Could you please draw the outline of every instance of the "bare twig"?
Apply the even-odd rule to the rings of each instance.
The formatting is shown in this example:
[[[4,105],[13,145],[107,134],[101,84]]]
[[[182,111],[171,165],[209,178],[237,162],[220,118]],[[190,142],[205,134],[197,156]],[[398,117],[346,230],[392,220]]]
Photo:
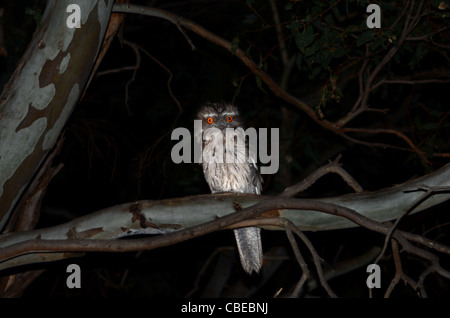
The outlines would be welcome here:
[[[427,294],[424,285],[424,281],[428,275],[432,273],[433,271],[431,267],[429,267],[422,272],[420,276],[417,284],[421,295],[423,298],[427,298]]]
[[[141,14],[164,19],[169,21],[176,25],[179,30],[182,27],[187,29],[201,36],[211,42],[226,49],[240,60],[257,76],[267,85],[274,94],[288,103],[293,105],[303,111],[313,120],[324,128],[337,134],[350,141],[371,147],[391,148],[404,151],[409,149],[380,143],[374,143],[361,141],[347,136],[341,128],[354,118],[364,112],[370,109],[367,103],[371,92],[373,89],[373,82],[382,70],[395,55],[407,36],[419,22],[423,14],[419,14],[423,4],[422,0],[415,15],[413,16],[414,2],[410,5],[408,4],[399,18],[403,16],[408,7],[410,12],[406,15],[406,20],[404,28],[396,46],[392,46],[381,61],[370,74],[366,70],[371,54],[368,46],[366,46],[366,56],[359,72],[359,76],[360,94],[351,111],[340,119],[334,123],[319,117],[314,110],[308,104],[287,92],[284,85],[277,84],[268,74],[263,71],[259,65],[249,58],[243,50],[235,47],[232,43],[218,36],[192,21],[161,9],[136,5],[124,4],[115,4],[113,8],[113,12],[121,12]],[[417,149],[417,147],[413,144],[412,150],[418,154],[422,159],[426,159]],[[284,64],[286,68],[292,67],[294,59],[287,59],[289,62]],[[397,136],[403,139],[402,133],[398,132]],[[364,84],[364,75],[367,75],[367,79]],[[285,76],[290,72],[284,72]],[[370,133],[379,133],[375,131]]]
[[[135,54],[136,61],[134,66],[127,66],[103,71],[97,73],[97,76],[102,76],[110,74],[119,72],[132,70],[133,74],[130,80],[126,82],[125,98],[125,102],[128,110],[130,109],[128,104],[129,96],[129,87],[131,83],[135,81],[136,76],[137,72],[140,67],[141,63],[141,57],[139,51],[143,52],[152,60],[168,73],[167,87],[169,94],[179,109],[179,114],[183,111],[180,103],[173,93],[171,83],[173,77],[173,73],[162,63],[141,46],[135,43],[123,39],[123,43],[131,47]]]
[[[416,208],[422,203],[424,202],[433,195],[441,193],[447,193],[450,191],[450,187],[442,187],[434,188],[425,186],[418,189],[412,190],[408,192],[417,191],[425,191],[425,193],[413,202],[408,209],[406,209],[404,213],[399,217],[396,220],[389,230],[386,236],[384,244],[380,254],[375,261],[375,263],[379,263],[378,262],[384,254],[387,248],[388,243],[391,239],[393,233],[402,219],[412,212]]]
[[[124,40],[123,43],[131,47],[135,54],[136,60],[136,64],[135,64],[132,77],[127,81],[125,89],[125,103],[128,110],[131,114],[131,110],[128,103],[129,99],[129,87],[135,80],[137,72],[141,64],[141,58],[137,44]]]
[[[325,278],[321,264],[321,259],[315,249],[313,245],[300,229],[294,226],[290,221],[284,220],[284,226],[286,230],[288,235],[293,232],[302,240],[309,250],[313,258],[317,273],[321,284],[327,292],[329,296],[334,298],[337,297],[328,284]],[[297,286],[299,286],[301,282],[305,279],[306,280],[309,275],[309,270],[305,275],[305,271],[304,274],[306,278],[302,278]],[[298,258],[300,265],[303,258]],[[292,235],[290,239],[293,239]],[[292,246],[292,240],[291,243]]]
[[[214,250],[214,251],[208,258],[199,272],[196,279],[194,283],[194,287],[183,297],[188,298],[190,297],[199,290],[200,281],[207,269],[209,267],[211,263],[218,254],[222,253],[226,250],[233,250],[233,248],[229,247],[222,247]]]
[[[393,290],[398,283],[401,279],[406,283],[404,284],[408,284],[415,290],[417,289],[418,285],[417,283],[403,272],[401,261],[399,248],[398,243],[394,240],[392,240],[392,246],[395,268],[396,268],[396,272],[393,278],[384,295],[385,298],[389,298]]]
[[[378,84],[374,85],[372,84],[382,70],[391,60],[396,54],[407,37],[417,25],[423,15],[421,11],[424,1],[421,1],[417,8],[415,16],[413,13],[414,7],[414,1],[410,1],[405,7],[403,11],[394,23],[396,25],[409,7],[409,13],[406,15],[404,27],[396,45],[392,45],[380,62],[376,64],[372,72],[367,72],[368,57],[372,54],[369,50],[369,44],[366,45],[366,55],[363,63],[358,73],[359,87],[359,96],[351,111],[336,122],[337,127],[342,127],[350,121],[368,109],[368,101],[371,93]],[[368,76],[364,84],[364,75]]]
[[[287,188],[279,196],[291,197],[299,193],[304,191],[308,188],[320,178],[325,175],[329,173],[335,173],[341,176],[344,181],[358,193],[363,191],[362,187],[359,184],[348,172],[343,169],[339,163],[341,156],[339,155],[334,161],[330,162],[326,165],[316,170],[310,175],[295,185]]]
[[[329,268],[325,268],[324,272],[324,276],[327,281],[353,271],[359,268],[372,262],[375,257],[379,254],[380,248],[375,246],[358,256],[341,261],[335,264]],[[308,283],[308,287],[311,291],[317,288],[319,283],[315,279],[311,279]]]
[[[192,41],[186,33],[182,28],[180,25],[181,24],[176,24],[177,27],[180,32],[184,37],[188,43],[191,47],[191,50],[194,51],[196,49]]]
[[[273,93],[289,103],[299,108],[303,111],[315,121],[327,129],[334,130],[333,124],[325,120],[318,118],[313,109],[308,105],[286,91],[278,84],[266,73],[261,69],[259,65],[249,58],[243,50],[235,47],[232,43],[220,37],[204,28],[191,20],[178,16],[170,12],[160,9],[149,7],[136,5],[122,4],[115,4],[113,8],[113,12],[121,12],[141,14],[161,18],[169,21],[173,23],[177,26],[183,27],[201,36],[211,42],[227,50],[238,58],[271,89]]]
[[[385,79],[381,80],[372,87],[374,89],[378,87],[383,84],[399,84],[412,85],[416,85],[434,83],[439,83],[441,84],[446,83],[450,83],[450,79],[434,79],[414,80],[406,80],[396,79],[390,80]]]
[[[379,134],[390,134],[394,135],[398,137],[407,143],[411,150],[415,152],[425,163],[429,164],[429,160],[428,160],[423,152],[417,148],[417,146],[413,143],[411,139],[402,133],[396,130],[390,129],[377,129],[355,128],[342,128],[341,131],[346,132],[358,132],[362,133]]]
[[[302,270],[302,274],[300,279],[291,295],[291,297],[298,297],[299,294],[304,284],[308,279],[310,275],[310,273],[307,265],[297,245],[297,243],[294,236],[293,235],[291,226],[286,226],[285,230],[295,256]]]
[[[98,77],[111,74],[119,73],[125,71],[132,71],[136,70],[136,65],[131,65],[133,66],[127,66],[111,69],[97,72],[96,75],[96,77]]]
[[[167,72],[169,76],[167,82],[167,87],[169,94],[173,100],[176,104],[179,110],[179,113],[183,112],[183,110],[180,103],[173,93],[171,86],[171,82],[173,78],[173,74],[168,67],[167,67],[157,59],[154,57],[146,50],[141,46],[137,45],[138,48],[142,51],[151,59]]]

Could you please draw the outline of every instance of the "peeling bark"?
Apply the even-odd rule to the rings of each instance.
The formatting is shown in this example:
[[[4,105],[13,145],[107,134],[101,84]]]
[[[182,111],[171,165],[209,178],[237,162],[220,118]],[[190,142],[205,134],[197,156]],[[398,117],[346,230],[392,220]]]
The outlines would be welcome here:
[[[66,122],[73,110],[86,84],[100,48],[110,17],[113,1],[73,0],[49,0],[42,18],[39,29],[35,34],[11,79],[5,87],[0,100],[0,113],[2,117],[0,124],[0,231],[4,226],[12,211],[48,153],[55,144]],[[79,4],[81,11],[81,28],[70,28],[65,24],[69,15],[66,11],[68,4]]]
[[[4,234],[0,236],[0,248],[4,252],[0,256],[0,270],[20,265],[41,262],[45,262],[76,256],[61,252],[104,251],[114,246],[117,238],[139,234],[165,234],[155,246],[159,247],[173,244],[200,235],[223,229],[228,229],[233,224],[241,224],[255,216],[274,219],[286,219],[302,230],[316,231],[338,229],[360,226],[354,219],[345,218],[333,212],[333,208],[349,209],[371,224],[375,222],[386,222],[397,218],[410,209],[410,214],[421,211],[450,199],[449,190],[428,197],[417,205],[418,200],[424,196],[423,189],[450,188],[450,163],[434,172],[403,184],[374,192],[365,192],[327,198],[305,200],[301,199],[293,199],[297,206],[310,207],[302,209],[292,208],[292,202],[285,207],[283,202],[293,200],[289,198],[247,194],[224,194],[202,195],[154,201],[140,201],[110,207],[57,226],[36,230]],[[236,213],[236,205],[244,209],[267,201],[272,208],[242,216]],[[21,243],[35,243],[38,247],[40,242],[54,244],[52,251],[39,247],[33,250],[21,249]],[[187,230],[185,235],[172,239],[166,234]],[[140,244],[138,250],[151,249],[150,244]],[[125,251],[124,246],[119,244],[114,250],[116,252]],[[280,227],[268,226],[260,226],[269,230],[280,230]],[[98,245],[89,245],[90,240],[97,240]],[[126,240],[129,244],[134,240]],[[270,204],[271,200],[278,203]],[[74,241],[81,238],[83,241]]]

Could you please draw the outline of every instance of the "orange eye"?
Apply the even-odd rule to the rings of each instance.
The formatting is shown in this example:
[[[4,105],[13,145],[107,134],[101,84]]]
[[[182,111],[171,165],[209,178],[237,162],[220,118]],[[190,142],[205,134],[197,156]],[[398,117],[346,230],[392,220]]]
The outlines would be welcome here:
[[[212,117],[208,117],[210,118],[206,118],[208,119],[206,120],[208,124],[212,124],[213,122],[213,118]]]
[[[227,116],[227,118],[226,118],[228,122],[231,122],[233,120],[232,116]]]

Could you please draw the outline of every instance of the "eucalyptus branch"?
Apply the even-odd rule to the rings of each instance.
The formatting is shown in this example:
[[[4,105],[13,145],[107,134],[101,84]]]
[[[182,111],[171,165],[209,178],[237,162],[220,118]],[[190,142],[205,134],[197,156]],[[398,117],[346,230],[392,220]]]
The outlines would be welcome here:
[[[394,135],[401,139],[408,144],[409,148],[400,148],[404,150],[410,149],[419,156],[424,162],[429,163],[429,161],[426,157],[424,153],[424,152],[417,148],[417,147],[411,139],[404,134],[396,130],[390,129],[380,129],[382,128],[377,129],[355,128],[342,128],[341,131],[344,132],[356,132],[374,134],[389,134]],[[385,145],[388,147],[393,148],[394,146]]]
[[[375,261],[375,263],[379,263],[378,262],[384,254],[387,248],[388,243],[391,239],[393,233],[398,226],[402,219],[408,215],[418,206],[425,201],[430,197],[435,194],[442,193],[450,193],[450,187],[431,188],[424,186],[417,189],[409,190],[407,191],[411,192],[416,191],[421,192],[425,192],[418,198],[405,210],[403,214],[398,217],[390,228],[389,232],[387,233],[383,247],[379,255]]]
[[[0,269],[35,262],[64,258],[64,252],[118,252],[148,250],[169,245],[224,229],[246,226],[259,226],[270,230],[283,228],[282,220],[286,219],[292,222],[296,227],[306,229],[325,229],[361,226],[384,235],[388,235],[390,227],[382,223],[398,216],[415,200],[422,195],[415,192],[405,192],[425,184],[434,184],[438,186],[447,186],[450,179],[450,164],[430,174],[414,181],[370,194],[366,192],[331,198],[312,200],[242,194],[203,195],[184,198],[156,201],[141,201],[112,207],[74,220],[68,223],[50,228],[5,234],[0,237],[0,246],[2,250],[0,257]],[[392,234],[392,239],[404,238],[404,241],[410,241],[438,251],[450,254],[450,248],[418,235],[396,230]],[[413,213],[442,202],[450,198],[450,193],[436,193],[411,211]],[[136,234],[166,234],[148,238],[127,240],[110,240]],[[244,208],[242,211],[232,213],[236,204]],[[399,211],[388,217],[387,212],[392,212],[396,207]],[[430,255],[418,253],[426,258]]]
[[[360,226],[368,230],[379,233],[398,243],[405,252],[425,260],[430,264],[420,277],[418,285],[422,293],[426,293],[422,283],[429,273],[435,272],[450,279],[450,272],[442,267],[437,256],[431,253],[429,249],[444,253],[450,254],[450,247],[415,234],[400,230],[384,222],[404,215],[416,212],[449,199],[450,193],[444,190],[449,188],[450,164],[426,176],[392,188],[372,193],[358,193],[339,197],[316,200],[299,199],[282,196],[274,196],[242,194],[221,194],[196,196],[178,199],[155,201],[140,201],[109,208],[55,227],[22,232],[8,233],[0,236],[0,270],[26,264],[57,260],[64,258],[80,256],[87,252],[124,252],[150,250],[174,244],[221,230],[252,226],[258,226],[270,230],[285,229],[297,259],[302,269],[302,275],[292,295],[296,297],[309,277],[309,270],[293,236],[297,234],[311,253],[320,283],[332,298],[336,296],[328,284],[321,264],[321,260],[313,245],[300,229],[304,227],[308,230],[307,222],[322,224],[330,217],[334,228],[354,226]],[[410,281],[406,275],[401,274],[397,255],[397,273],[386,293],[390,293],[400,278]],[[397,207],[400,213],[395,217],[380,217],[380,210],[384,213]],[[164,234],[147,237],[123,240],[117,239],[135,234]],[[424,184],[434,184],[433,191],[424,192]],[[234,213],[236,204],[244,208]],[[380,204],[387,202],[387,205],[378,210]],[[439,186],[441,191],[435,191]]]
[[[271,9],[272,11],[275,25],[277,38],[279,43],[280,51],[281,56],[283,64],[284,65],[288,64],[288,60],[289,60],[285,42],[283,34],[278,11],[275,0],[270,0]]]
[[[372,87],[373,90],[383,84],[396,84],[417,85],[424,84],[437,83],[442,84],[446,83],[450,83],[450,79],[434,79],[414,80],[408,80],[394,79],[390,80],[385,79],[381,80]]]
[[[291,295],[291,297],[298,297],[298,296],[300,292],[303,287],[304,283],[308,280],[310,276],[310,272],[306,263],[299,249],[294,236],[292,232],[292,227],[288,226],[286,228],[286,233],[289,241],[294,252],[294,254],[302,270],[302,274],[300,279]]]
[[[409,284],[415,291],[418,287],[418,285],[414,280],[404,273],[402,266],[400,255],[399,247],[397,242],[394,239],[392,242],[392,247],[393,253],[394,263],[396,270],[396,272],[393,278],[384,295],[385,298],[389,298],[390,295],[395,287],[401,279],[406,283],[404,284]]]
[[[413,143],[411,148],[397,147],[380,143],[366,142],[358,140],[347,135],[345,130],[340,129],[347,123],[360,114],[371,109],[367,103],[370,93],[373,89],[372,83],[384,67],[393,57],[406,38],[411,32],[420,20],[423,15],[419,14],[424,1],[422,1],[414,17],[412,11],[414,4],[407,6],[410,10],[406,17],[406,22],[397,46],[392,46],[382,60],[368,76],[367,80],[363,84],[363,78],[367,71],[368,59],[371,53],[367,45],[366,57],[359,72],[359,77],[360,93],[358,99],[350,112],[334,123],[319,117],[316,113],[313,108],[303,101],[286,91],[285,86],[285,80],[290,72],[285,72],[285,76],[280,85],[269,75],[261,69],[259,65],[249,58],[242,49],[236,47],[230,42],[211,32],[194,22],[190,20],[164,10],[145,6],[118,3],[113,6],[113,12],[132,13],[145,15],[164,19],[173,23],[180,31],[184,28],[193,32],[207,40],[225,49],[234,55],[268,86],[274,94],[288,103],[298,108],[304,112],[317,123],[324,128],[337,134],[350,141],[372,147],[392,148],[404,151],[410,149],[417,153],[425,162],[429,162]],[[293,66],[294,59],[288,59],[285,66],[288,70]],[[405,140],[407,137],[399,131],[397,135]],[[183,31],[183,35],[188,39],[189,44],[193,47],[192,42]],[[276,19],[276,13],[274,10],[274,15]],[[280,45],[284,42],[281,40]],[[404,16],[403,12],[400,16]],[[378,133],[374,131],[370,133]],[[411,146],[411,142],[407,144]]]
[[[423,15],[420,14],[424,1],[421,1],[414,16],[413,12],[414,6],[414,1],[410,1],[394,24],[398,22],[400,18],[404,16],[406,8],[409,8],[409,12],[405,18],[405,24],[401,34],[396,45],[392,45],[385,55],[370,73],[366,71],[367,67],[368,58],[371,54],[369,50],[369,45],[366,46],[366,55],[363,64],[360,69],[358,79],[359,77],[359,87],[360,93],[358,99],[355,103],[352,110],[336,123],[338,127],[342,127],[350,121],[368,109],[368,100],[374,88],[372,84],[384,67],[388,64],[398,51],[407,37],[417,25]],[[368,76],[363,85],[363,75]]]
[[[328,284],[325,278],[321,264],[321,260],[313,245],[305,235],[296,227],[289,221],[285,221],[284,225],[289,237],[289,233],[291,236],[290,240],[292,245],[293,238],[291,233],[294,232],[304,243],[310,251],[317,271],[318,276],[322,286],[324,287],[327,292],[329,296],[334,298],[337,297]],[[301,278],[300,282],[307,278],[310,272],[302,273],[306,276],[303,278]],[[301,264],[301,260],[298,256],[299,263]],[[300,287],[300,284],[296,285]],[[303,268],[305,266],[302,266],[302,270]],[[299,250],[298,253],[299,255]]]
[[[264,200],[252,206],[210,222],[163,235],[145,238],[122,240],[77,239],[57,240],[42,239],[38,237],[30,240],[21,242],[2,248],[2,253],[0,257],[0,268],[8,268],[18,264],[13,261],[22,256],[31,257],[35,256],[34,261],[42,260],[49,256],[54,257],[62,253],[67,257],[75,257],[73,253],[88,252],[120,252],[149,250],[165,246],[210,233],[217,230],[252,225],[285,228],[288,233],[296,233],[311,251],[321,284],[327,291],[331,297],[335,296],[326,281],[320,263],[320,258],[312,245],[301,232],[298,228],[284,218],[276,217],[273,211],[281,208],[286,209],[308,209],[332,215],[343,217],[367,229],[385,235],[389,234],[390,226],[367,218],[351,209],[329,203],[315,202],[308,200],[278,197],[272,197]],[[427,272],[436,272],[445,277],[450,279],[450,272],[441,267],[437,256],[412,244],[414,236],[404,231],[396,230],[392,233],[392,238],[398,242],[406,252],[429,261],[431,264]],[[303,258],[296,253],[298,260],[304,270],[303,275],[299,283],[300,288],[310,273],[306,269]],[[261,219],[253,219],[254,217],[272,215]],[[427,276],[425,274],[421,281]],[[290,239],[292,245],[292,235]],[[293,243],[294,252],[296,250]]]
[[[164,19],[170,21],[178,27],[183,27],[199,35],[205,39],[225,49],[234,55],[240,60],[256,75],[267,85],[274,94],[289,103],[299,108],[320,125],[329,130],[334,131],[334,125],[326,120],[321,120],[310,106],[296,97],[290,94],[277,83],[266,73],[261,69],[259,65],[249,58],[247,56],[243,50],[234,46],[231,42],[224,39],[204,28],[198,24],[190,20],[161,9],[143,6],[127,4],[115,4],[113,7],[113,12],[132,13],[145,15]]]
[[[320,168],[316,170],[310,175],[297,184],[289,187],[284,190],[280,195],[283,196],[291,197],[299,193],[304,191],[317,181],[321,177],[329,173],[335,173],[341,176],[344,181],[357,192],[362,192],[363,188],[359,184],[348,172],[343,169],[339,162],[341,156],[338,156],[335,160]]]

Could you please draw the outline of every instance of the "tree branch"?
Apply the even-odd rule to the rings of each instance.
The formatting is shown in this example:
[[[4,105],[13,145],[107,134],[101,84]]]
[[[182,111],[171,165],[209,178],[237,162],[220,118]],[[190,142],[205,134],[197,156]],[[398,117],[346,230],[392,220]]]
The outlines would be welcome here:
[[[371,93],[374,88],[372,84],[383,68],[395,55],[398,49],[420,20],[423,15],[419,14],[424,2],[421,0],[415,15],[413,14],[414,2],[406,6],[399,18],[404,17],[407,7],[409,11],[405,18],[405,24],[397,46],[392,46],[380,62],[370,74],[367,74],[367,80],[363,83],[364,77],[371,53],[367,45],[366,56],[358,75],[360,94],[351,111],[340,119],[335,122],[331,122],[318,116],[312,107],[296,97],[287,92],[283,85],[279,85],[275,80],[261,69],[259,65],[249,58],[242,49],[234,47],[230,42],[209,31],[196,23],[190,20],[161,9],[143,6],[127,4],[115,4],[113,7],[113,12],[119,12],[141,14],[149,16],[161,18],[173,22],[181,32],[181,27],[185,28],[199,35],[209,41],[225,49],[234,55],[268,86],[273,93],[288,103],[293,105],[303,111],[313,120],[324,128],[350,141],[372,147],[392,148],[404,151],[411,149],[420,156],[424,162],[429,163],[424,154],[412,143],[408,142],[409,138],[397,131],[394,135],[406,141],[411,148],[398,147],[379,143],[373,143],[357,140],[346,135],[347,130],[342,129],[347,123],[360,114],[370,110],[369,106],[367,102]],[[376,131],[366,130],[366,132],[375,133],[380,133]],[[193,47],[192,41],[188,38],[189,44]],[[279,31],[277,31],[277,36],[280,36]],[[273,15],[277,16],[275,10]],[[273,10],[277,8],[272,7]]]
[[[291,197],[299,193],[304,191],[317,181],[321,177],[329,173],[335,173],[341,176],[344,181],[358,193],[363,191],[363,189],[355,179],[346,171],[342,168],[338,161],[339,161],[341,156],[338,156],[335,160],[320,168],[316,170],[310,175],[298,183],[285,189],[280,195],[283,196]]]
[[[67,28],[65,17],[67,8],[71,1],[67,0],[47,1],[46,8],[42,16],[41,27],[36,31],[15,71],[4,88],[0,98],[0,112],[2,116],[0,134],[0,231],[4,226],[12,211],[17,204],[48,153],[56,143],[64,126],[84,89],[101,47],[103,38],[110,19],[113,2],[95,1],[79,1],[82,23],[82,28]]]
[[[284,223],[280,220],[288,220],[302,230],[325,230],[360,226],[387,235],[391,227],[381,223],[398,217],[423,194],[412,190],[421,188],[425,184],[432,184],[436,187],[450,185],[450,164],[430,174],[404,184],[376,192],[362,193],[312,200],[244,194],[228,194],[202,195],[157,201],[140,201],[111,207],[58,226],[30,231],[4,234],[0,236],[0,247],[2,251],[0,258],[0,270],[18,265],[64,258],[67,252],[118,252],[147,250],[170,245],[219,230],[252,225],[271,230],[284,228]],[[391,237],[396,240],[400,234],[407,240],[441,252],[450,253],[450,248],[418,235],[395,230]],[[450,193],[436,193],[413,209],[410,213],[414,213],[450,199]],[[110,240],[137,234],[166,234],[143,239],[123,240]],[[237,203],[244,209],[235,213],[234,208]]]
[[[289,103],[297,107],[303,111],[315,121],[328,130],[334,130],[334,125],[328,121],[318,118],[313,109],[308,105],[286,91],[267,74],[262,70],[258,64],[246,56],[245,52],[241,49],[233,46],[232,43],[220,37],[204,28],[191,20],[184,18],[164,10],[150,7],[126,4],[115,4],[113,7],[113,12],[121,12],[139,14],[161,18],[169,21],[177,26],[181,26],[199,35],[209,41],[227,50],[241,60],[255,75],[259,76],[264,83],[271,89],[274,94]]]

